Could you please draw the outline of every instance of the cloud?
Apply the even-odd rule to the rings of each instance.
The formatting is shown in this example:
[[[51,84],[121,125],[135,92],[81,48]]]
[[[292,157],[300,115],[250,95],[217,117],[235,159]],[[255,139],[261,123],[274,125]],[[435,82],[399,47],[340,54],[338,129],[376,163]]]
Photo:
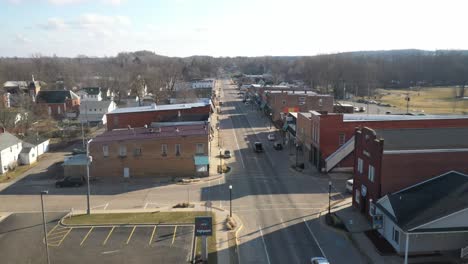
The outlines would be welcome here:
[[[92,2],[89,0],[48,0],[49,3],[55,5],[60,5],[77,4],[87,2]],[[126,1],[127,0],[100,0],[100,2],[104,4],[117,6],[122,4],[122,3]],[[22,1],[20,0],[8,0],[11,1]]]
[[[79,17],[76,21],[72,22],[73,23],[79,27],[87,28],[102,27],[128,26],[131,24],[131,19],[125,16],[109,16],[96,14],[92,13],[87,13],[89,14],[84,14]]]
[[[64,29],[68,27],[68,25],[64,20],[60,18],[52,17],[53,18],[49,18],[45,24],[40,24],[39,26],[44,29],[47,30],[57,30]]]
[[[17,43],[26,44],[31,42],[31,40],[20,34],[16,34],[15,36],[15,40]]]

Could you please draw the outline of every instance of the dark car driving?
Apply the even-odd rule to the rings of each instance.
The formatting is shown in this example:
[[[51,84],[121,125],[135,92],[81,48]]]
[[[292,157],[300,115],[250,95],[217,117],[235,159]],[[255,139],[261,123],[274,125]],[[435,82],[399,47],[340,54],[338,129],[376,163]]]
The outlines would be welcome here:
[[[83,185],[84,184],[84,180],[83,178],[75,177],[65,177],[65,178],[56,182],[55,185],[57,188],[66,187],[78,187]]]

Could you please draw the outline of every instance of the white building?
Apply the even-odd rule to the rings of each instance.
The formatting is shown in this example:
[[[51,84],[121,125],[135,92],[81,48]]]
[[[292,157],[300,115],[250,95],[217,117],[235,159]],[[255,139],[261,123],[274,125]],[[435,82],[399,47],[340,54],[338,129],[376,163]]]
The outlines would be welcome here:
[[[201,88],[213,88],[214,86],[214,80],[210,79],[204,79],[200,80],[193,80],[191,83],[192,88],[196,89]]]
[[[83,101],[80,106],[80,110],[79,121],[86,123],[90,122],[93,123],[100,123],[105,124],[107,123],[106,114],[112,111],[117,108],[116,102],[111,101]]]
[[[77,94],[79,95],[82,102],[85,101],[101,101],[103,100],[102,95],[102,89],[99,87],[85,87],[78,91]]]
[[[0,128],[0,174],[3,174],[11,169],[17,165],[19,155],[22,149],[22,141],[8,132],[4,132],[4,128]]]
[[[28,165],[33,163],[37,161],[38,158],[49,150],[49,144],[50,140],[38,137],[30,136],[32,137],[28,137],[23,140],[23,147],[19,155],[19,159],[21,162],[21,164]]]

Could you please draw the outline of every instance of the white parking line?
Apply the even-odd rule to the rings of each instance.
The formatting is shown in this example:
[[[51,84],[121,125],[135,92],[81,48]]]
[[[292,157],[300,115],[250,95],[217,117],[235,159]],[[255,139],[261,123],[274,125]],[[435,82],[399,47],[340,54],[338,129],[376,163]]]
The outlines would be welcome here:
[[[110,203],[106,203],[106,204],[99,205],[91,207],[91,209],[94,209],[101,208],[102,206],[103,210],[106,210],[109,204]]]
[[[263,235],[262,229],[260,225],[259,228],[259,229],[263,244],[265,253],[266,255],[268,264],[271,264],[268,252],[265,241]]]
[[[320,250],[323,256],[323,257],[327,258],[324,252],[319,243],[314,234],[308,225],[305,219],[303,217],[303,221],[311,235],[312,235],[313,238]]]

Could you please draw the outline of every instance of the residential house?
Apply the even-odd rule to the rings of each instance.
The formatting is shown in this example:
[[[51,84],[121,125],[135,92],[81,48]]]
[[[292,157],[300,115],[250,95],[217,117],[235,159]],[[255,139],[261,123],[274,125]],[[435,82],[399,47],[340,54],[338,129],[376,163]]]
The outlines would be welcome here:
[[[209,155],[208,151],[209,123],[205,122],[181,122],[155,127],[145,127],[118,129],[106,132],[98,136],[91,141],[89,147],[90,154],[93,158],[91,165],[90,172],[93,177],[126,178],[155,177],[187,177],[207,174],[209,170]]]
[[[78,118],[80,122],[91,123],[104,124],[104,126],[107,122],[106,114],[116,109],[117,107],[116,103],[112,101],[82,101],[79,110],[80,114]]]
[[[25,81],[9,81],[5,82],[3,86],[4,90],[3,101],[4,99],[4,105],[8,107],[18,107],[22,105],[22,100],[23,100],[22,96],[26,95],[33,102],[35,102],[37,94],[41,89],[42,82],[34,80],[34,75],[33,80],[29,82]]]
[[[213,110],[210,102],[203,102],[201,103],[175,104],[173,105],[158,105],[154,104],[149,106],[119,108],[107,113],[107,130],[132,127],[143,127],[154,122],[192,121],[204,121],[208,120],[210,112]]]
[[[69,118],[76,118],[79,114],[80,99],[78,95],[71,91],[63,90],[51,90],[45,91],[43,90],[38,93],[36,100],[37,104],[42,107],[45,112],[50,116],[59,119],[68,117]]]
[[[20,153],[22,149],[22,141],[13,135],[7,132],[2,128],[0,126],[0,174],[3,174],[8,171],[15,168],[18,163],[19,152]]]
[[[455,171],[451,171],[390,194],[384,196],[376,202],[373,214],[378,232],[391,244],[399,255],[408,255],[434,253],[448,251],[459,251],[468,245],[468,176]]]
[[[77,92],[77,94],[82,102],[85,101],[102,101],[103,99],[103,95],[101,87],[84,87]]]
[[[304,147],[304,157],[306,161],[306,165],[315,166],[321,171],[327,172],[335,168],[344,168],[352,170],[354,162],[354,136],[356,127],[369,127],[375,129],[401,128],[450,127],[468,127],[468,116],[458,115],[429,115],[421,116],[399,115],[347,114],[312,111],[308,113],[299,113],[297,120],[297,135],[298,143]]]
[[[370,207],[371,201],[376,201],[386,194],[393,193],[441,174],[449,170],[456,170],[463,173],[468,173],[468,127],[454,128],[435,128],[429,127],[425,128],[399,129],[372,129],[366,127],[356,130],[355,137],[353,197],[353,205],[370,218]]]
[[[35,162],[40,156],[49,151],[49,145],[50,141],[49,139],[38,136],[31,135],[26,137],[23,140],[23,148],[20,155],[20,159],[23,165],[24,164],[30,164]]]

